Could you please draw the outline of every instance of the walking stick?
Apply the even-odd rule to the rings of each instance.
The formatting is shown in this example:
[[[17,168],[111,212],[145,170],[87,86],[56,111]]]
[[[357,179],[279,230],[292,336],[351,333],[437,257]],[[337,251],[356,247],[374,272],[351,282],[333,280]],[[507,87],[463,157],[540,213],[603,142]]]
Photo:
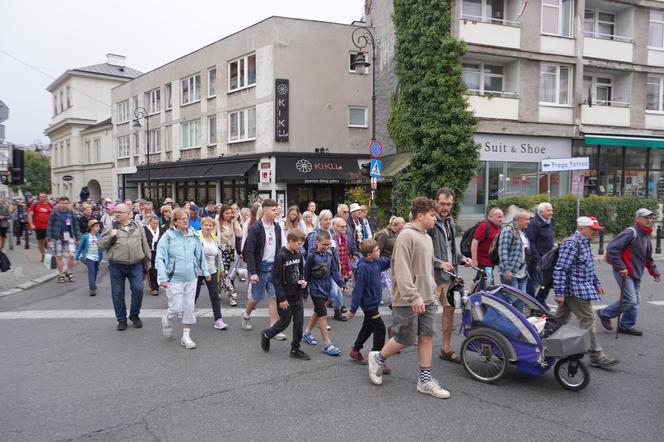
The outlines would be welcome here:
[[[618,339],[618,334],[619,334],[618,330],[620,329],[620,323],[621,315],[623,310],[624,290],[625,283],[627,276],[622,276],[622,280],[620,288],[620,292],[619,303],[616,328],[616,334],[615,339]]]

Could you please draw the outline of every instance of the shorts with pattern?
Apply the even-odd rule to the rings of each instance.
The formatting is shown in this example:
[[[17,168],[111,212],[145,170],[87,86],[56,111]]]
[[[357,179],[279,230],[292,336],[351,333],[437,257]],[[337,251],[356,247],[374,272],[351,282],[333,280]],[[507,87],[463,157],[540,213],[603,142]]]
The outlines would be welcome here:
[[[68,241],[64,240],[54,240],[54,255],[58,257],[63,256],[70,254],[74,255],[76,248],[75,241],[71,240]]]

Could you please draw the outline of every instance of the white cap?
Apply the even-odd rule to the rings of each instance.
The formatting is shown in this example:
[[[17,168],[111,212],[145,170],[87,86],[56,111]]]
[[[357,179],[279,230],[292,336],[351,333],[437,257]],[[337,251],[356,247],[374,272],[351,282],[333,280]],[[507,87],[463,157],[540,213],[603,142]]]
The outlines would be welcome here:
[[[584,216],[577,218],[577,226],[580,227],[589,227],[597,230],[601,230],[603,228],[602,227],[599,223],[596,217],[593,217]]]
[[[352,203],[349,209],[350,213],[352,213],[356,211],[361,210],[361,206],[357,203]]]
[[[656,213],[646,208],[641,208],[637,210],[635,216],[638,217],[645,217],[656,216]]]

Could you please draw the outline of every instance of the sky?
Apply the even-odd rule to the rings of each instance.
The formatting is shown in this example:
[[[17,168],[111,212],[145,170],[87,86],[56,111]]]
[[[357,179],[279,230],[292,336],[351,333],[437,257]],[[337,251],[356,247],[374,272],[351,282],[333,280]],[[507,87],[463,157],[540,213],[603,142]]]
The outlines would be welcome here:
[[[361,19],[364,0],[245,0],[239,1],[215,0],[0,0],[0,98],[10,109],[9,119],[3,123],[6,127],[6,140],[15,144],[33,145],[38,139],[45,146],[49,140],[43,133],[51,119],[51,98],[45,87],[67,70],[106,62],[106,53],[125,54],[127,66],[146,72],[273,15],[346,23]]]

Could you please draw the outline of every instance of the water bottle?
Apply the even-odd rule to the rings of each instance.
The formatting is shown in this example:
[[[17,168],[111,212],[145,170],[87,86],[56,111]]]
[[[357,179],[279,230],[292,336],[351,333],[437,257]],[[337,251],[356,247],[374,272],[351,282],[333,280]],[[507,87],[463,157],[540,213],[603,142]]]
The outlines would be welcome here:
[[[492,272],[493,268],[489,266],[483,267],[486,274],[486,284],[488,285],[492,285],[493,283],[493,276]]]

